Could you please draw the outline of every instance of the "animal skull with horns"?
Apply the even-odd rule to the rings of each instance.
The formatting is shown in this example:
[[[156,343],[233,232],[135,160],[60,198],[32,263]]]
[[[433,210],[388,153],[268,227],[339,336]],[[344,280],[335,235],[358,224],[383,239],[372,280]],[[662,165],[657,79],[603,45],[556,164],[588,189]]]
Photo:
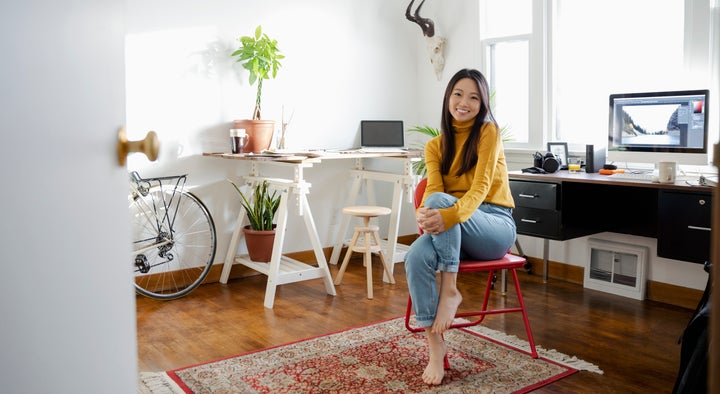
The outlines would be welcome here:
[[[428,18],[422,18],[419,14],[421,8],[425,1],[426,0],[422,0],[413,14],[410,13],[415,0],[411,0],[408,6],[405,14],[407,19],[418,24],[422,30],[427,42],[427,48],[430,58],[431,63],[433,66],[437,80],[441,79],[445,61],[443,52],[446,41],[444,37],[435,36],[434,22]]]

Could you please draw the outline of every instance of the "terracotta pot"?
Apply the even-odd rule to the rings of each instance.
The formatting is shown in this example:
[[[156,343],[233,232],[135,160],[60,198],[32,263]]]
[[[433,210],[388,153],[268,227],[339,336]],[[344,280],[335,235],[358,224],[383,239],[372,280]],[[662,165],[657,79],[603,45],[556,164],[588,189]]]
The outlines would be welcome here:
[[[245,129],[249,139],[243,150],[244,152],[261,153],[263,149],[268,149],[271,145],[275,122],[272,120],[253,120],[246,119],[242,120],[237,120],[233,121],[233,129]]]
[[[243,227],[243,231],[250,260],[257,262],[268,262],[271,260],[273,247],[275,236],[275,225],[273,225],[273,230],[267,230],[263,231],[251,229],[249,225]]]

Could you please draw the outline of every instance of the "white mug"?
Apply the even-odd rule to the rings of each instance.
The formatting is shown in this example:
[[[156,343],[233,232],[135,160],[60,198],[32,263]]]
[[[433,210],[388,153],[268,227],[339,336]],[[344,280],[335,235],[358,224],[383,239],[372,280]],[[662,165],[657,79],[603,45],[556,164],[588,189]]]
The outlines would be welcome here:
[[[658,162],[656,166],[658,176],[658,180],[656,180],[660,183],[675,183],[676,177],[676,162]]]

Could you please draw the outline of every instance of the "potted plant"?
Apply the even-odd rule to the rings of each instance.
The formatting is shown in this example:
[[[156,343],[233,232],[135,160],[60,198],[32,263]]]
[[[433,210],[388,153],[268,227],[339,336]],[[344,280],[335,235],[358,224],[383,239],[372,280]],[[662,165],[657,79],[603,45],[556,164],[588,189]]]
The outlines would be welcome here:
[[[239,194],[241,198],[240,202],[247,215],[250,224],[243,227],[243,230],[250,260],[260,262],[270,262],[275,233],[275,226],[273,223],[274,216],[278,209],[281,197],[276,191],[270,192],[268,182],[264,181],[260,184],[256,185],[250,199],[245,195],[235,183],[229,180]]]
[[[257,83],[256,101],[252,119],[234,120],[234,129],[245,129],[250,137],[245,151],[258,153],[265,149],[269,148],[274,128],[274,120],[261,120],[261,101],[263,80],[276,77],[278,70],[281,66],[280,60],[284,58],[277,45],[277,41],[270,38],[262,32],[262,27],[258,25],[253,36],[244,36],[239,38],[240,47],[231,54],[249,73],[249,81],[250,85]]]
[[[422,134],[429,136],[428,140],[440,135],[441,132],[439,128],[434,128],[426,125],[424,126],[415,126],[409,129],[408,128],[408,132],[414,132]],[[417,161],[413,161],[412,166],[413,170],[415,174],[424,177],[426,176],[426,166],[424,156]],[[420,150],[424,150],[425,142],[421,145],[415,146],[416,149]]]

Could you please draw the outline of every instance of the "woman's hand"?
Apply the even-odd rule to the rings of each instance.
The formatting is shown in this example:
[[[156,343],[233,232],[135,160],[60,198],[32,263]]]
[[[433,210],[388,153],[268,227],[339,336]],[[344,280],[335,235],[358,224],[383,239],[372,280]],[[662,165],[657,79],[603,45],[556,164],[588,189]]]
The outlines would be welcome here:
[[[445,226],[444,221],[442,217],[437,209],[432,209],[423,207],[418,209],[416,216],[419,227],[426,233],[431,234],[437,234],[441,232],[445,231]]]

